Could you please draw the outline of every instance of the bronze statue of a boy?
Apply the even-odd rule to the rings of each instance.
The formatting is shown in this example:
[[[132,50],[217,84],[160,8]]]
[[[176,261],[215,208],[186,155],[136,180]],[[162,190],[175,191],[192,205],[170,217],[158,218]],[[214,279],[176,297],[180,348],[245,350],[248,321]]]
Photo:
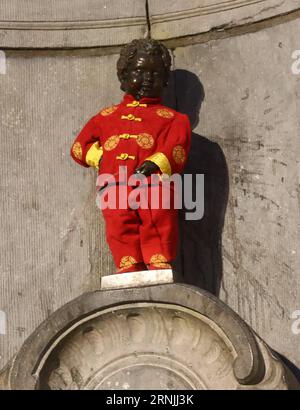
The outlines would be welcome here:
[[[135,187],[127,185],[125,191],[120,178],[120,167],[126,167],[128,177],[138,173],[147,177],[147,190],[150,196],[152,187],[150,178],[151,174],[166,174],[170,176],[175,173],[181,173],[186,162],[190,146],[191,132],[188,117],[161,104],[161,94],[168,81],[171,63],[170,54],[164,45],[156,40],[134,40],[122,48],[117,65],[118,77],[125,95],[121,103],[104,109],[90,119],[75,140],[71,149],[71,155],[76,162],[85,167],[93,166],[97,168],[99,175],[108,174],[114,176],[114,183],[102,185],[102,195],[108,194],[111,189],[117,190],[123,189],[122,194],[128,198]],[[128,202],[125,209],[117,203],[115,207],[110,207],[102,210],[106,225],[106,237],[119,273],[149,269],[166,269],[171,267],[170,263],[176,256],[178,236],[178,211],[172,204],[169,209],[154,209],[150,206],[133,209]],[[163,181],[158,189],[161,196]],[[170,187],[171,196],[175,194]]]

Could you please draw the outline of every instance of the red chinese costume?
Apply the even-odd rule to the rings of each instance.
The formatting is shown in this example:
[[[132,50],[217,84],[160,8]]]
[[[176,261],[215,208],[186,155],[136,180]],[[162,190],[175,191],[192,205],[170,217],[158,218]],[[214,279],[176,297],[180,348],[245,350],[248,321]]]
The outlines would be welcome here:
[[[175,173],[181,173],[185,165],[190,147],[191,132],[189,121],[187,116],[161,105],[161,99],[145,97],[137,101],[131,94],[125,94],[123,101],[119,104],[105,109],[90,119],[75,140],[71,149],[71,156],[79,164],[85,167],[93,166],[98,169],[99,174],[112,174],[118,182],[118,171],[120,166],[126,166],[129,178],[145,160],[151,161],[157,165],[161,174],[166,174],[170,176]],[[171,266],[167,264],[174,259],[176,255],[178,238],[178,209],[131,209],[128,205],[127,209],[103,209],[102,212],[105,220],[107,240],[119,272],[140,270],[147,265],[148,269],[167,268]],[[133,188],[127,187],[128,195]]]

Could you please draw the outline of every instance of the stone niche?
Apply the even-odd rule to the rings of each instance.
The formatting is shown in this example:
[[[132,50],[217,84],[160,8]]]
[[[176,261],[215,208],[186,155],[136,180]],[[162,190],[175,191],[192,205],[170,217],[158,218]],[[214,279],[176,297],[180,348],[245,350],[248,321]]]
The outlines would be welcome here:
[[[292,374],[258,336],[226,305],[208,293],[193,286],[170,284],[147,287],[105,291],[97,291],[83,295],[62,307],[41,324],[27,340],[13,360],[0,375],[0,386],[4,389],[64,390],[159,389],[163,390],[250,389],[298,389],[299,385]]]
[[[296,221],[299,217],[297,174],[299,154],[299,124],[296,103],[300,77],[291,74],[292,52],[299,47],[299,15],[276,23],[276,16],[287,16],[300,7],[300,0],[214,0],[166,1],[148,0],[148,17],[144,0],[72,0],[50,1],[2,0],[0,20],[0,57],[7,64],[0,77],[2,127],[1,131],[3,195],[7,199],[2,207],[0,301],[8,319],[6,336],[2,335],[1,367],[13,356],[0,375],[0,387],[6,389],[106,389],[110,388],[139,389],[284,389],[299,388],[297,381],[281,360],[241,318],[245,320],[270,345],[299,366],[299,335],[291,333],[290,315],[299,310],[299,258],[296,254],[300,237]],[[210,146],[202,134],[224,151],[229,171],[230,195],[223,234],[222,285],[220,297],[238,313],[207,292],[188,285],[167,285],[136,289],[99,291],[99,273],[111,274],[113,267],[105,241],[104,229],[93,201],[94,174],[79,172],[67,158],[71,141],[87,119],[102,108],[120,100],[121,95],[115,73],[115,65],[120,45],[147,35],[150,26],[153,39],[172,41],[175,68],[194,73],[203,82],[206,96],[201,109],[201,121],[194,140],[206,149]],[[183,269],[187,276],[192,265],[199,278],[204,270],[209,275],[218,262],[212,256],[204,265],[201,258],[210,246],[198,231],[187,243],[183,260],[191,262]],[[249,30],[212,41],[201,33],[218,33],[241,25]],[[180,105],[183,98],[178,77],[175,96]],[[267,22],[253,31],[250,26],[260,21]]]

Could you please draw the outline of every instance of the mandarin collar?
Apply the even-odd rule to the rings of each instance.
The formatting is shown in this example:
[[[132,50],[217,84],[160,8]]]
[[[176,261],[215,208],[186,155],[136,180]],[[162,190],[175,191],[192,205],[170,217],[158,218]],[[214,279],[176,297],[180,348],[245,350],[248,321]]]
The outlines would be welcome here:
[[[162,99],[160,98],[162,97],[149,98],[151,97],[143,97],[139,100],[138,100],[140,104],[147,104],[151,105],[151,104],[155,105],[156,104],[160,104]],[[130,94],[125,94],[122,102],[125,104],[135,102],[133,101],[137,101],[134,96],[133,96]]]

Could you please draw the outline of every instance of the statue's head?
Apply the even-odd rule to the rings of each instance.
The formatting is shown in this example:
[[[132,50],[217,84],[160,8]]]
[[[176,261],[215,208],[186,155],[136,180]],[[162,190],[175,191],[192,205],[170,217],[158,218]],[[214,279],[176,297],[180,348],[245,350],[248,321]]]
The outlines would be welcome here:
[[[171,58],[168,49],[158,41],[150,39],[133,40],[133,41],[122,48],[119,59],[117,63],[117,71],[118,77],[121,83],[121,89],[127,93],[131,94],[138,100],[143,97],[159,97],[164,87],[168,84],[168,80],[171,64]]]

